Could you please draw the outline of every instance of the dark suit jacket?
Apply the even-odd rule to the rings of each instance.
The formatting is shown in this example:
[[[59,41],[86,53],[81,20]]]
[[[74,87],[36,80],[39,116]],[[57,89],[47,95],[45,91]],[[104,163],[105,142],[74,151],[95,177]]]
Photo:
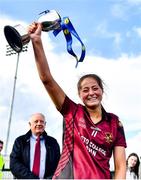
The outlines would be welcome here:
[[[31,131],[29,131],[24,135],[20,136],[15,140],[12,151],[10,155],[10,167],[11,171],[15,178],[22,179],[40,179],[30,171],[30,141]],[[60,156],[60,149],[59,145],[56,140],[56,139],[50,136],[49,137],[45,131],[44,132],[42,135],[45,140],[45,145],[47,154],[46,158],[46,162],[45,173],[44,178],[52,178],[53,175],[56,169]]]

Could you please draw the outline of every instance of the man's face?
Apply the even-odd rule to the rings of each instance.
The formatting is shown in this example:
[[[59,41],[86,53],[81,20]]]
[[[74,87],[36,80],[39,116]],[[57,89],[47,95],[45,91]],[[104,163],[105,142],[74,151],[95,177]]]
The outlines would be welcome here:
[[[1,152],[3,148],[3,144],[1,143],[0,143],[0,152]]]
[[[44,131],[45,130],[45,126],[46,124],[45,119],[43,115],[39,113],[32,115],[32,117],[31,117],[29,122],[30,128],[33,134],[37,136],[41,135]]]

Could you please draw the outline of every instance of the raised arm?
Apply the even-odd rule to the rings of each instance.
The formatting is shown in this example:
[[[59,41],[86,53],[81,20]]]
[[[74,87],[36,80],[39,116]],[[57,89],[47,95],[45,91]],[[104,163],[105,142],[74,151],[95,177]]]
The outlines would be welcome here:
[[[51,98],[55,105],[58,110],[60,110],[64,101],[65,97],[65,93],[64,92],[54,79],[51,74],[47,60],[43,47],[42,41],[41,38],[41,33],[42,27],[41,23],[34,23],[29,26],[29,34],[32,41],[32,43],[34,51],[35,58],[38,71],[40,78],[46,89]]]

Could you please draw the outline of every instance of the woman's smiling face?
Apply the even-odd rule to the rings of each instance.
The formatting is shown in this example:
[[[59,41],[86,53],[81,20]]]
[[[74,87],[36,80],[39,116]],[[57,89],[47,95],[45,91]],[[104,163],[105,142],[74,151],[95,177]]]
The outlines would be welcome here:
[[[87,107],[92,109],[99,106],[100,105],[101,105],[102,98],[103,94],[103,91],[95,79],[91,77],[88,77],[84,79],[81,83],[81,85],[79,91],[79,95],[81,99],[85,105]]]

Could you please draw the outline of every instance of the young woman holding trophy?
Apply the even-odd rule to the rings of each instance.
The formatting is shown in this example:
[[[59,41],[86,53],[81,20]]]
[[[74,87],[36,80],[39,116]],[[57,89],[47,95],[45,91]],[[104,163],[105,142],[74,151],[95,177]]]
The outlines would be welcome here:
[[[125,179],[126,169],[126,163],[125,150],[126,144],[123,127],[117,116],[111,113],[107,113],[104,109],[101,103],[104,90],[102,81],[97,75],[93,74],[88,74],[80,78],[78,85],[78,94],[84,105],[77,104],[71,100],[57,83],[53,77],[52,77],[44,50],[41,38],[42,24],[38,22],[39,23],[32,23],[29,27],[28,32],[31,39],[34,51],[36,63],[39,75],[42,82],[51,98],[57,109],[62,115],[64,119],[65,128],[64,129],[64,138],[62,154],[55,173],[53,178],[57,179],[110,179],[109,161],[113,153],[115,168],[115,179]]]

